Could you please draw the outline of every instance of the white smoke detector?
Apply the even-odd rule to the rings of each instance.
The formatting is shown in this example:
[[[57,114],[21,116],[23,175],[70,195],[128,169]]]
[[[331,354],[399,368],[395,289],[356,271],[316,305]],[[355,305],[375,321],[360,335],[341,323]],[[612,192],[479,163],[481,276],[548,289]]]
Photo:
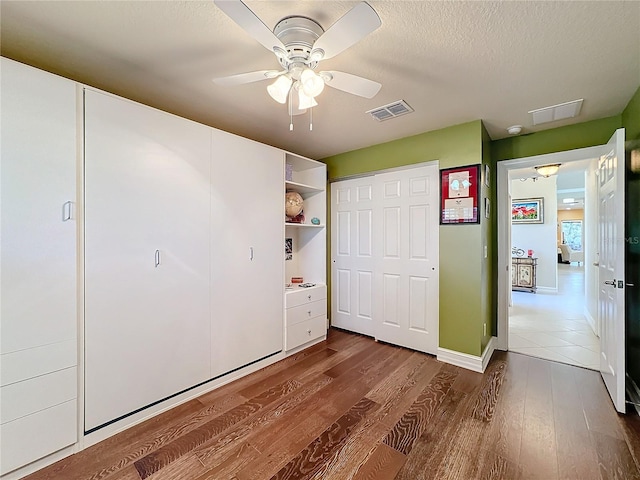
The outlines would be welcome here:
[[[522,132],[522,126],[520,125],[514,125],[507,128],[508,133],[512,135],[516,135]]]

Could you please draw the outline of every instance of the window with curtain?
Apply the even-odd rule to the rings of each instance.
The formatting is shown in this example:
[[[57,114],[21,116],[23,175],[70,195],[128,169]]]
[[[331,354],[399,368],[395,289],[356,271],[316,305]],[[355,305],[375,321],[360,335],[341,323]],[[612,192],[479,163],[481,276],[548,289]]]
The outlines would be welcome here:
[[[562,238],[564,243],[570,246],[571,249],[575,251],[582,251],[583,249],[582,243],[583,225],[583,220],[564,220],[561,222],[562,232]]]

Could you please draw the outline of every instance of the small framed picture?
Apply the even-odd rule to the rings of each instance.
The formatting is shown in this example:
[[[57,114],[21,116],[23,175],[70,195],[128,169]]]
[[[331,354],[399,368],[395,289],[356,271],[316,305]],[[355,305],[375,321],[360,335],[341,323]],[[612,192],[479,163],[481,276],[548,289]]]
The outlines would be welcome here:
[[[544,223],[544,219],[543,198],[530,198],[526,199],[516,199],[512,200],[512,211],[511,218],[513,224],[539,224]]]
[[[293,251],[292,238],[285,238],[285,260],[292,260],[293,256]]]
[[[484,206],[485,218],[490,218],[490,202],[489,198],[485,198],[484,200],[485,200]]]
[[[489,187],[490,185],[490,166],[487,164],[485,164],[484,167],[484,183],[486,187]]]

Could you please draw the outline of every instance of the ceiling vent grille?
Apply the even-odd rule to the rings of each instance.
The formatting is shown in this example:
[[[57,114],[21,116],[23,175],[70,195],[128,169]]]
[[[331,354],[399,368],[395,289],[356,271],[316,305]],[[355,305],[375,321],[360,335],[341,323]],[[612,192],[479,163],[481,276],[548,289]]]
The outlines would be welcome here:
[[[583,99],[573,101],[529,111],[528,113],[532,114],[533,118],[533,124],[538,125],[544,123],[576,117],[580,112],[583,101]]]
[[[366,112],[378,121],[383,121],[400,116],[410,113],[414,111],[404,100],[400,100],[395,102],[379,107],[373,109]]]

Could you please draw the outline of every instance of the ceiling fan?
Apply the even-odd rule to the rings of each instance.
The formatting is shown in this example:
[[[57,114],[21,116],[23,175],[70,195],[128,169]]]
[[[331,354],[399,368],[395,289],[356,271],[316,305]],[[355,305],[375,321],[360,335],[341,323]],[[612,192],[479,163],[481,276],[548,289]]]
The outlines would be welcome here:
[[[280,20],[272,31],[240,0],[214,0],[215,4],[250,35],[276,56],[283,70],[264,70],[238,74],[214,79],[215,83],[222,86],[231,86],[271,79],[276,80],[266,88],[273,99],[282,104],[289,103],[289,113],[293,115],[302,114],[308,109],[317,105],[315,99],[323,90],[325,85],[366,98],[373,98],[381,88],[380,83],[348,73],[337,71],[315,71],[321,60],[332,58],[356,43],[381,25],[381,20],[373,8],[365,2],[359,3],[344,15],[325,31],[316,20],[302,16],[289,16]]]

